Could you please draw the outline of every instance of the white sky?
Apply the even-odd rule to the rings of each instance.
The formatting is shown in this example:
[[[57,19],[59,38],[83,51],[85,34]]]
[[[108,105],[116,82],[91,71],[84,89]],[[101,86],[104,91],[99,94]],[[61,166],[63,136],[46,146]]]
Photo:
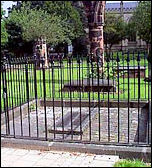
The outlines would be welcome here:
[[[3,7],[3,8],[5,11],[6,12],[5,15],[6,17],[8,15],[8,11],[7,8],[12,7],[13,4],[16,4],[16,2],[10,1],[2,1]]]
[[[8,13],[7,8],[12,7],[13,4],[16,4],[16,2],[10,1],[2,1],[3,5],[3,9],[5,10],[6,14],[5,14],[7,17]],[[122,1],[106,1],[106,3],[117,3]],[[126,2],[135,2],[133,1],[123,1]]]

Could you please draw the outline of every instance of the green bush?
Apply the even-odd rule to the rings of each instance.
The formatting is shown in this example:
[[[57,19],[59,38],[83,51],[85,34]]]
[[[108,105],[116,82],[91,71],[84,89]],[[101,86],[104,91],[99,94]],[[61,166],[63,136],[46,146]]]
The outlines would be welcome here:
[[[119,161],[115,163],[114,167],[151,167],[151,166],[147,164],[140,160],[121,160],[123,161]]]

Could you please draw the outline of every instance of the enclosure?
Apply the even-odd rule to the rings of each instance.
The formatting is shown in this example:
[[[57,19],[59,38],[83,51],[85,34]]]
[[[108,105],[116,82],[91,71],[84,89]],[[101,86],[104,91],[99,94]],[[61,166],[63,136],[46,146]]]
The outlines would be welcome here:
[[[69,55],[65,59],[61,53],[56,56],[51,55],[49,58],[49,67],[44,66],[44,59],[38,60],[36,56],[20,58],[12,58],[6,57],[2,60],[1,73],[1,136],[8,137],[33,139],[51,141],[59,141],[104,144],[147,146],[151,146],[151,126],[149,106],[151,102],[151,83],[148,79],[149,75],[147,56],[147,52],[115,52],[105,53],[105,64],[101,66],[99,57],[96,62],[89,56]]]

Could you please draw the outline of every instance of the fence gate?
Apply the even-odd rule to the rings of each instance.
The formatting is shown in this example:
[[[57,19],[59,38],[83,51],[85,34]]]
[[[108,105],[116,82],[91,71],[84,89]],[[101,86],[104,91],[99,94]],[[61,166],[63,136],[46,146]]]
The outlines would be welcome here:
[[[44,59],[39,60],[37,57],[13,58],[5,58],[2,60],[1,73],[1,136],[5,137],[24,138],[42,140],[58,141],[105,144],[147,146],[151,146],[150,129],[151,122],[149,109],[151,100],[151,80],[149,80],[147,54],[146,52],[137,53],[135,52],[130,53],[120,52],[112,52],[109,54],[105,55],[105,62],[103,66],[100,66],[100,57],[95,61],[89,56],[71,56],[64,58],[62,54],[54,55],[50,55],[48,62],[49,66],[45,68]]]

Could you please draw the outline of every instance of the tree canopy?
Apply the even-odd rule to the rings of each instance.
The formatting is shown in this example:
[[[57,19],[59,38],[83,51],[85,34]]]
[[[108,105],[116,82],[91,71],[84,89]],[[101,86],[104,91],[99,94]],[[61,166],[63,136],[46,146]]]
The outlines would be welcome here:
[[[72,7],[72,3],[68,1],[26,1],[22,2],[21,2],[16,6],[12,10],[8,20],[8,23],[12,23],[16,22],[18,25],[19,21],[21,26],[23,26],[22,30],[24,31],[24,38],[29,39],[30,41],[29,37],[34,38],[35,33],[45,35],[43,34],[48,34],[48,42],[55,44],[59,42],[64,42],[71,43],[72,40],[82,35],[83,33],[83,25],[81,21],[80,15],[79,13],[73,5]],[[31,27],[29,34],[30,36],[27,37],[29,27]],[[34,32],[31,37],[30,33],[31,31],[35,31]],[[28,23],[27,23],[23,21],[27,21],[28,19]],[[28,31],[25,33],[26,29]],[[50,33],[52,33],[51,37]]]
[[[72,43],[75,39],[79,38],[84,35],[84,27],[80,10],[73,5],[72,1],[17,1],[17,5],[10,8],[6,26],[7,26],[7,31],[9,35],[9,39],[7,44],[7,48],[12,52],[17,54],[21,54],[25,52],[28,53],[32,53],[32,49],[31,45],[35,39],[41,35],[47,37],[47,43],[53,47],[58,46],[58,44],[65,46]],[[30,49],[26,50],[27,46]]]
[[[147,42],[147,44],[151,43],[151,1],[140,1],[140,2],[137,7],[135,11],[134,12],[132,19],[132,21],[134,25],[134,30],[135,28],[137,32],[139,37],[145,41]]]
[[[126,25],[126,38],[128,38],[130,41],[136,41],[137,31],[136,31],[133,21],[132,21],[132,18],[130,18],[129,22],[127,23],[127,25]],[[132,40],[132,39],[134,39]],[[131,40],[130,40],[131,39]]]
[[[80,13],[76,7],[72,5],[72,2],[68,1],[45,1],[43,9],[49,13],[49,14],[54,15],[60,16],[63,21],[64,19],[64,23],[61,23],[63,28],[65,27],[65,32],[67,36],[71,39],[74,39],[79,37],[84,34],[83,29],[83,24],[81,18]]]
[[[64,20],[61,19],[61,17],[53,15],[51,15],[44,11],[40,9],[30,9],[30,6],[26,4],[25,4],[20,8],[22,9],[14,9],[11,13],[7,20],[7,23],[10,24],[15,24],[16,26],[21,28],[22,36],[23,39],[27,41],[37,40],[39,38],[46,38],[47,42],[48,43],[57,44],[57,43],[70,40],[70,39],[67,38],[65,32],[64,27],[62,27],[62,24],[64,24]]]
[[[110,50],[111,48],[114,44],[117,44],[126,37],[126,33],[125,28],[126,28],[126,24],[121,16],[117,16],[115,15],[106,13],[105,18],[104,34],[104,40],[105,44],[109,44],[110,46],[109,45]]]

